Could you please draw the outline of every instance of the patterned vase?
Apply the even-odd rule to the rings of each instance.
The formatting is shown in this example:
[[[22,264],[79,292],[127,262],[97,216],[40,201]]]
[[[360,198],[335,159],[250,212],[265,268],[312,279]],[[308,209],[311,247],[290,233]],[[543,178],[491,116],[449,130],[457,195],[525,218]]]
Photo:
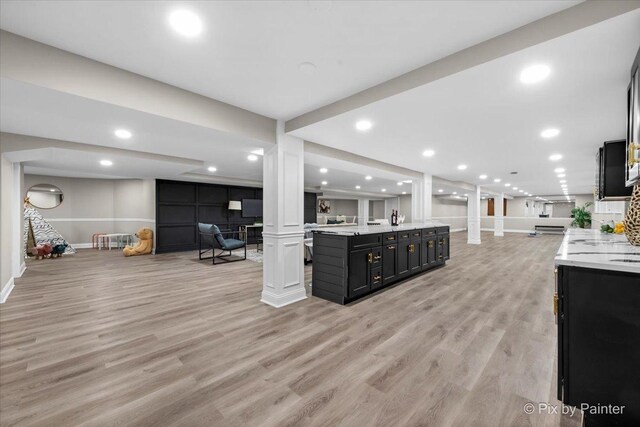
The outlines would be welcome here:
[[[624,223],[625,233],[631,245],[640,246],[640,184],[636,184],[634,187],[629,208],[625,216]]]

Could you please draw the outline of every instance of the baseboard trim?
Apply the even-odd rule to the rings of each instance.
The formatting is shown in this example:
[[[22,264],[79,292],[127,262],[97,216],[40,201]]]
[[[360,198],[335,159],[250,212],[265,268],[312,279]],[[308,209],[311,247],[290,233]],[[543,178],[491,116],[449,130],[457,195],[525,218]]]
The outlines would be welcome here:
[[[261,299],[260,301],[276,308],[280,308],[293,303],[303,300],[307,298],[306,293],[304,286],[300,288],[296,289],[293,291],[278,295],[268,290],[263,289]]]
[[[533,233],[534,231],[535,230],[531,230],[511,229],[505,229],[504,228],[503,233]],[[492,228],[481,228],[481,231],[491,232],[495,232],[496,231]]]
[[[5,303],[14,287],[14,279],[12,276],[9,281],[3,287],[1,292],[0,293],[0,304]]]
[[[450,229],[450,233],[456,232],[460,232],[468,230],[465,228],[457,228],[455,229]]]
[[[24,273],[26,269],[26,263],[23,261],[20,266],[20,269],[18,273],[15,277],[16,278],[21,278]]]

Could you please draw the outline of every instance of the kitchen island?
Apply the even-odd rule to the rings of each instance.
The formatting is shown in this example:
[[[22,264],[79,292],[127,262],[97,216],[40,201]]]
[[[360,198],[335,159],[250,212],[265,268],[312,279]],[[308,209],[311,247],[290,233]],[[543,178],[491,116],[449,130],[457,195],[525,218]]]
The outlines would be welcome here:
[[[585,426],[615,426],[640,425],[640,247],[631,246],[624,235],[605,234],[597,230],[570,229],[565,236],[555,259],[556,270],[556,295],[554,301],[554,310],[556,314],[558,338],[558,399],[564,403],[583,410]]]
[[[313,230],[313,249],[312,295],[341,304],[349,303],[397,282],[444,265],[449,256],[449,225],[435,221],[421,223],[392,226],[379,225]]]

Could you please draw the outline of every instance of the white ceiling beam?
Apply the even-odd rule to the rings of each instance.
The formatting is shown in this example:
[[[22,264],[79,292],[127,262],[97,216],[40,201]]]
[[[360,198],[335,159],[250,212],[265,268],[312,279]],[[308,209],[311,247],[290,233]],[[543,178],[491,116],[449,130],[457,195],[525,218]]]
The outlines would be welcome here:
[[[6,78],[127,108],[152,114],[265,142],[275,143],[276,120],[270,118],[130,72],[26,38],[0,29],[0,76]]]
[[[587,1],[543,18],[450,55],[345,98],[294,118],[286,122],[285,131],[290,132],[359,108],[446,77],[496,59],[556,38],[634,10],[640,8],[640,1]]]

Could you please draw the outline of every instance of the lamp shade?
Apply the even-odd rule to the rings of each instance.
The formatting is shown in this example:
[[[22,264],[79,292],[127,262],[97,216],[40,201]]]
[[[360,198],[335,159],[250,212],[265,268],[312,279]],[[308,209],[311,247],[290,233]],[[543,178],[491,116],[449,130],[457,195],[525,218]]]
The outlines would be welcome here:
[[[231,210],[240,210],[242,209],[240,201],[229,201],[229,204],[228,209]]]

